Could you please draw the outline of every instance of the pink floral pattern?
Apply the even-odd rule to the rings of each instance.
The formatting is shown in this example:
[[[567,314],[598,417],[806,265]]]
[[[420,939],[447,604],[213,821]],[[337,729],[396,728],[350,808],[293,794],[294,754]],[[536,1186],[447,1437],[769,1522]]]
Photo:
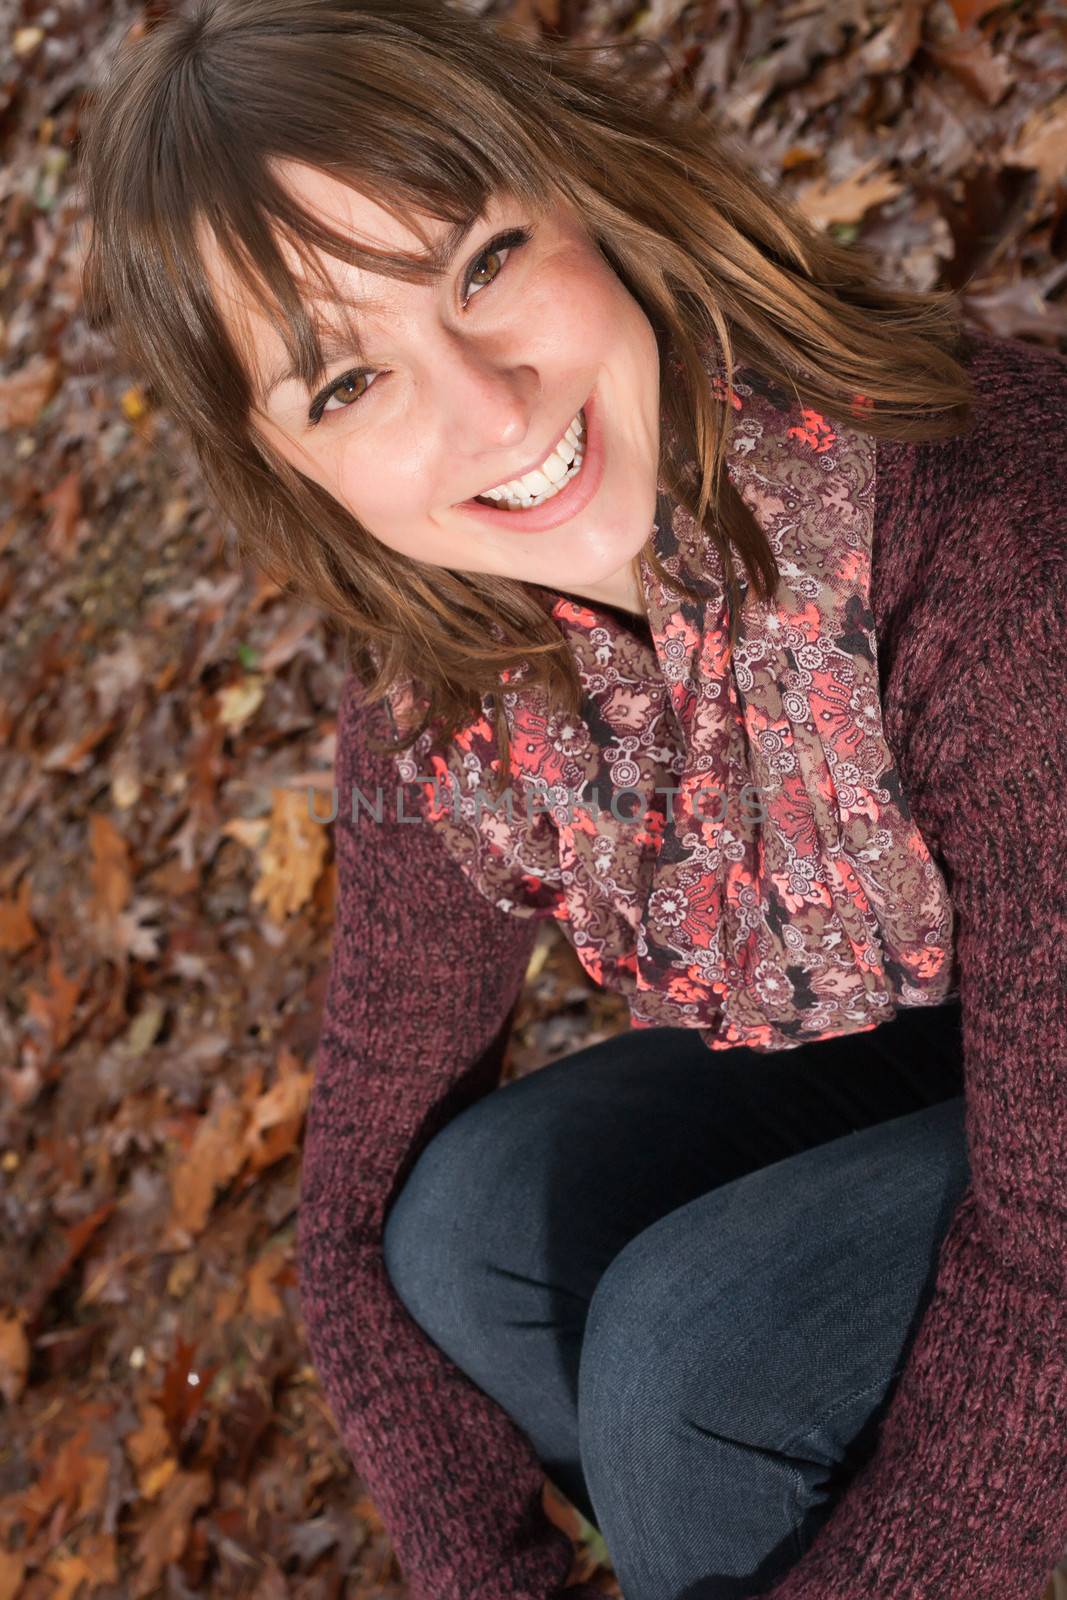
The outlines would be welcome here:
[[[401,780],[416,787],[423,814],[478,889],[506,913],[556,917],[594,981],[626,995],[634,1024],[699,1027],[709,1048],[787,1049],[811,1040],[875,1028],[901,1006],[936,1004],[953,992],[953,910],[947,886],[910,813],[882,724],[874,618],[869,605],[875,462],[874,440],[797,403],[755,371],[739,368],[728,392],[720,374],[710,374],[732,428],[727,471],[769,537],[783,577],[772,605],[748,599],[734,656],[728,658],[724,578],[720,555],[687,512],[661,494],[654,533],[664,567],[700,588],[697,604],[641,566],[652,644],[606,609],[560,594],[551,609],[575,656],[584,690],[580,721],[556,713],[522,667],[501,679],[512,750],[510,795],[494,810],[489,782],[500,768],[486,698],[481,716],[441,750],[427,733],[397,759]]]

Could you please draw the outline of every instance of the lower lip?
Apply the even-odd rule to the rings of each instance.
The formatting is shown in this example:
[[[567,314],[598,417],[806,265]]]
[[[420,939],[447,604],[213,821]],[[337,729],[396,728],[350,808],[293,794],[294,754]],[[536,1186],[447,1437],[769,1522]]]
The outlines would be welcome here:
[[[458,509],[475,516],[488,525],[519,533],[537,533],[551,530],[578,515],[593,498],[600,487],[604,472],[605,454],[596,401],[591,394],[584,404],[585,432],[583,462],[580,470],[559,493],[537,506],[523,510],[511,511],[489,506],[473,498],[458,504]]]

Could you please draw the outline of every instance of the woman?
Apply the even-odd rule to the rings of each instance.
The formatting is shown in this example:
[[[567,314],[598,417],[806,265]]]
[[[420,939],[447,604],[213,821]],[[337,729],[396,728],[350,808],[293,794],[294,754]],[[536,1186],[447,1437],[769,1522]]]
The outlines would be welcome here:
[[[86,135],[89,310],[188,428],[209,483],[255,563],[345,625],[352,654],[338,725],[337,923],[304,1163],[299,1263],[310,1350],[346,1443],[386,1520],[413,1596],[511,1600],[590,1595],[540,1501],[546,1472],[602,1530],[627,1600],[729,1597],[1034,1600],[1067,1540],[1066,966],[1059,866],[1064,815],[1062,450],[1067,364],[1052,352],[962,334],[951,296],[887,288],[869,258],[820,236],[691,110],[661,106],[572,47],[523,43],[429,0],[203,0],[121,52]],[[593,977],[628,996],[635,1028],[492,1093],[537,926],[554,915]]]

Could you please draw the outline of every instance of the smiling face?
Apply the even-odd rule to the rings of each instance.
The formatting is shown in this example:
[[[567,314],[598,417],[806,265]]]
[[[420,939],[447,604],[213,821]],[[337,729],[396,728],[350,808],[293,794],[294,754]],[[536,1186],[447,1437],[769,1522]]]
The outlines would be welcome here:
[[[565,203],[539,216],[498,195],[461,243],[449,268],[436,283],[414,284],[365,272],[329,257],[321,259],[337,292],[375,301],[357,313],[362,353],[344,352],[329,362],[323,388],[312,395],[292,376],[260,398],[252,419],[258,434],[278,455],[334,496],[379,542],[421,563],[523,580],[643,613],[645,607],[630,564],[649,536],[655,513],[659,443],[659,356],[653,326]],[[301,201],[342,231],[375,247],[423,252],[421,239],[367,197],[310,168],[287,165],[279,170]],[[232,286],[209,236],[203,237],[203,253],[223,315],[237,314],[256,380],[268,380],[288,367],[285,345],[266,317]],[[486,505],[474,498],[507,483],[513,493]],[[516,492],[542,501],[531,510],[509,510]],[[449,225],[425,218],[428,239],[444,240]],[[292,271],[300,271],[293,251],[281,242]],[[514,482],[545,465],[545,475]]]

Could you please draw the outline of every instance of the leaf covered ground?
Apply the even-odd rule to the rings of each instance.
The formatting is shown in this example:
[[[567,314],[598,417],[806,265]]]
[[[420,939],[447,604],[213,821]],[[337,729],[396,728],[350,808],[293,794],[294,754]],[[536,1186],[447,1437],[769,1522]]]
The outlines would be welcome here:
[[[270,1600],[400,1600],[405,1590],[378,1515],[342,1451],[307,1358],[296,1292],[294,1241],[301,1137],[324,993],[336,881],[329,830],[308,817],[306,787],[331,788],[343,643],[320,617],[238,562],[166,412],[84,327],[77,290],[82,236],[76,142],[87,91],[128,30],[146,27],[145,10],[127,0],[13,0],[0,37],[0,702],[0,1000],[0,1600],[212,1595]],[[649,40],[662,93],[692,95],[745,140],[763,170],[828,230],[874,247],[894,281],[958,289],[972,325],[1067,351],[1067,23],[1062,5],[798,0],[517,0],[493,8],[501,26],[585,40]],[[516,1077],[626,1025],[619,1001],[591,990],[571,950],[547,931],[534,956],[505,1074]],[[585,1531],[549,1489],[551,1508],[581,1542]],[[605,1552],[585,1544],[589,1572]]]

